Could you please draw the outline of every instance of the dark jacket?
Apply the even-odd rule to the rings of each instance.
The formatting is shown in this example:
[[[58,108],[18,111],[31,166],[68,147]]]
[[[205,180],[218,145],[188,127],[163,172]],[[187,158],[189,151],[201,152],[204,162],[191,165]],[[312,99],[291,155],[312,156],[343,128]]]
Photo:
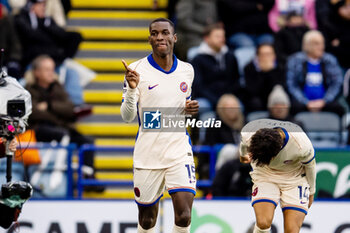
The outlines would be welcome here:
[[[22,57],[21,49],[21,45],[14,25],[13,19],[11,16],[7,16],[1,19],[0,20],[0,47],[5,49],[4,60],[6,64],[11,61],[20,61]]]
[[[309,28],[305,26],[297,27],[291,27],[287,26],[278,31],[278,32],[275,37],[275,47],[277,56],[279,61],[284,65],[286,61],[288,56],[294,53],[298,52],[302,50],[302,40],[304,35],[309,29]]]
[[[250,165],[246,164],[241,164],[239,159],[234,159],[226,162],[219,170],[216,174],[212,186],[213,196],[240,196],[245,197],[251,195],[251,190],[252,184],[251,179],[249,173],[251,169]]]
[[[22,58],[22,49],[21,44],[16,31],[12,16],[6,16],[0,19],[0,48],[4,48],[5,52],[4,53],[4,65],[7,67],[9,76],[13,77],[18,78],[22,77],[21,70],[20,62]]]
[[[56,64],[61,64],[64,59],[68,57],[72,57],[75,53],[79,44],[82,39],[80,34],[67,32],[62,28],[57,25],[53,19],[49,17],[45,18],[36,18],[37,22],[37,27],[33,22],[33,26],[28,11],[22,10],[15,18],[15,22],[16,26],[23,48],[23,66],[26,67],[33,59],[39,55],[43,54],[47,54],[55,60]]]
[[[36,84],[28,85],[27,84],[26,88],[30,93],[32,97],[32,104],[33,106],[32,113],[29,118],[29,124],[32,128],[40,124],[49,124],[57,126],[61,126],[65,128],[70,128],[71,123],[75,121],[74,108],[74,104],[70,100],[63,86],[57,82],[52,83],[48,89],[45,89]],[[48,109],[45,111],[38,110],[35,106],[39,103],[45,101],[48,103]]]
[[[267,101],[268,97],[272,90],[275,85],[279,84],[285,87],[286,85],[284,70],[282,66],[278,65],[270,71],[266,72],[261,72],[257,66],[255,61],[251,61],[244,69],[245,83],[245,102],[247,106],[247,110],[250,111],[262,110],[266,110],[267,106]],[[258,107],[256,101],[259,101],[259,105]]]
[[[332,26],[325,31],[326,37],[328,40],[328,45],[329,51],[336,56],[341,66],[346,68],[350,68],[349,54],[350,52],[350,20],[343,19],[338,13],[340,7],[341,7],[345,4],[345,0],[341,0],[336,4],[331,5],[330,10],[330,22]],[[339,46],[334,47],[330,43],[333,39],[337,39],[340,41]]]
[[[224,68],[220,67],[219,63],[214,56],[207,54],[200,54],[195,57],[191,63],[192,63],[195,73],[195,77],[193,85],[193,97],[195,98],[202,97],[208,99],[215,109],[216,104],[218,100],[223,94],[230,93],[239,96],[240,85],[239,82],[239,77],[237,61],[233,54],[228,51],[224,56]]]
[[[224,23],[227,36],[231,36],[233,34],[238,32],[242,32],[250,34],[256,34],[271,33],[271,30],[268,24],[268,13],[274,5],[275,0],[218,0],[218,8],[219,16]],[[263,10],[258,9],[258,4],[261,4],[263,6]]]

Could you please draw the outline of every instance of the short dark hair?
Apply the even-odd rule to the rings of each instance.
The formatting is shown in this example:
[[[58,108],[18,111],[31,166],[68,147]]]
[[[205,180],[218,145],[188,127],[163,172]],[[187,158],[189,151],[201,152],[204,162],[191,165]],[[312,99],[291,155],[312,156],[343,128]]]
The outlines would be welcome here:
[[[223,24],[219,23],[214,23],[216,24],[212,24],[208,26],[204,29],[203,36],[204,37],[208,36],[210,35],[212,31],[219,29],[224,30],[224,28]]]
[[[260,129],[252,136],[250,144],[248,148],[248,152],[250,153],[252,157],[252,161],[256,162],[257,167],[258,166],[269,165],[270,161],[279,153],[283,145],[283,141],[281,136],[279,132],[275,129],[265,128],[261,128],[263,129]]]
[[[151,26],[153,23],[160,22],[165,22],[169,23],[172,29],[173,29],[173,33],[175,33],[175,27],[174,23],[170,20],[166,18],[157,18],[153,20],[149,25],[149,31],[151,31]]]
[[[268,46],[272,48],[275,54],[276,54],[276,50],[274,44],[265,42],[263,43],[258,44],[257,48],[256,49],[256,55],[259,55],[260,51],[260,49],[264,46]]]

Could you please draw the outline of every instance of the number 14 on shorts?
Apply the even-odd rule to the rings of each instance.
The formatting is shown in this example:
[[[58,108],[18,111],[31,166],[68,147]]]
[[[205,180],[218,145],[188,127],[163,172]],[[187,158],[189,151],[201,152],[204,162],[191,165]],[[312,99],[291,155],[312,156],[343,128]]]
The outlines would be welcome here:
[[[187,169],[189,179],[189,183],[195,183],[196,181],[195,171],[195,167],[192,163],[192,165],[190,164],[186,164],[185,166]]]
[[[306,204],[309,200],[309,194],[310,192],[309,187],[298,186],[299,192],[300,204]]]

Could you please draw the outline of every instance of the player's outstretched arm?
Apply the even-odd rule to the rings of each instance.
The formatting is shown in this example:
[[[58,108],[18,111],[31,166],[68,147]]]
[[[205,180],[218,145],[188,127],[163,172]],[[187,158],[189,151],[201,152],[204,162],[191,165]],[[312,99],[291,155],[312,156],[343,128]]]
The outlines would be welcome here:
[[[125,68],[125,79],[127,83],[126,87],[124,87],[126,92],[122,95],[124,95],[124,100],[121,106],[121,115],[123,119],[125,122],[129,122],[133,121],[137,114],[137,105],[136,107],[137,99],[137,87],[139,82],[140,76],[137,72],[128,67],[128,66],[124,60],[122,60],[122,62]]]

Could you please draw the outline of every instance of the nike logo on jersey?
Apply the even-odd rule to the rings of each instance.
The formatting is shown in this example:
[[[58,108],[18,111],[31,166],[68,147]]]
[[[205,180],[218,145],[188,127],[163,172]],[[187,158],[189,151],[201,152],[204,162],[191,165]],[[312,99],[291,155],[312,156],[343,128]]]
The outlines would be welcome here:
[[[151,86],[149,84],[148,89],[151,90],[159,85],[160,84],[155,84],[157,85]]]

